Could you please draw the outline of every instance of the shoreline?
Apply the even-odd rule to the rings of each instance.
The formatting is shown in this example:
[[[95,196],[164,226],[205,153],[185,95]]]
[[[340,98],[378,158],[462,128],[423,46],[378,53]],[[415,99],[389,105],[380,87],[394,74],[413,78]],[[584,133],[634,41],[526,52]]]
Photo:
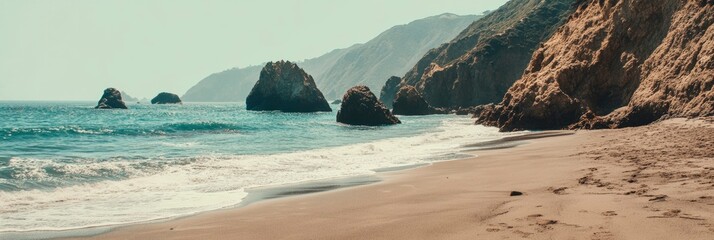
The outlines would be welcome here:
[[[611,130],[578,131],[573,134],[540,139],[514,148],[468,151],[479,156],[461,160],[437,162],[428,166],[378,174],[382,182],[316,193],[259,201],[244,207],[207,212],[173,220],[120,227],[98,235],[69,239],[307,239],[471,239],[475,237],[489,239],[710,239],[714,236],[714,152],[714,118],[696,120],[674,119],[642,127]],[[523,192],[521,196],[510,196],[512,191]]]
[[[247,189],[248,195],[241,200],[241,202],[233,206],[185,215],[130,223],[125,223],[112,225],[94,226],[61,230],[45,230],[0,232],[0,239],[12,239],[16,240],[33,239],[58,239],[82,237],[91,237],[96,236],[122,228],[138,225],[160,223],[178,220],[212,212],[243,208],[255,203],[272,200],[297,196],[337,190],[377,183],[381,181],[378,175],[380,171],[375,170],[378,174],[338,178],[326,179],[273,186],[259,187]],[[417,164],[396,168],[396,170],[383,170],[380,172],[398,171],[402,171],[423,166],[426,164]]]
[[[522,132],[523,134],[512,136],[506,136],[502,138],[474,144],[467,144],[459,146],[454,152],[462,152],[469,156],[446,160],[441,160],[430,163],[415,164],[396,167],[374,169],[375,175],[368,175],[327,179],[247,189],[249,194],[238,204],[233,206],[181,216],[131,223],[53,231],[38,231],[18,232],[14,235],[8,235],[15,237],[20,236],[20,239],[56,239],[101,238],[103,234],[143,225],[158,224],[186,219],[216,212],[239,210],[248,207],[253,204],[276,201],[304,196],[312,196],[339,191],[348,191],[355,188],[383,183],[387,179],[399,174],[421,168],[427,168],[436,164],[455,161],[462,161],[477,158],[473,153],[477,149],[481,151],[486,151],[519,147],[533,140],[552,137],[572,135],[575,131],[564,131],[557,130],[553,131]],[[21,236],[30,232],[31,237]]]
[[[7,235],[22,236],[29,232],[41,233],[79,230],[83,232],[88,228],[92,232],[107,231],[95,229],[167,220],[237,206],[246,195],[247,189],[262,186],[276,186],[349,176],[372,175],[376,171],[391,171],[405,165],[420,163],[429,163],[446,159],[462,158],[465,154],[454,153],[451,149],[468,139],[484,141],[501,137],[496,128],[473,128],[469,131],[461,131],[459,126],[472,124],[470,118],[450,115],[413,119],[415,127],[389,128],[384,131],[365,131],[332,127],[334,120],[324,125],[330,130],[330,134],[349,134],[353,132],[366,136],[354,140],[338,141],[331,145],[276,153],[235,155],[231,154],[188,157],[170,157],[155,164],[142,165],[153,161],[147,160],[135,163],[131,161],[102,161],[83,168],[82,164],[70,165],[70,170],[77,169],[98,175],[104,168],[119,169],[105,175],[120,174],[125,167],[130,170],[127,178],[116,181],[100,181],[87,184],[71,185],[61,194],[63,187],[52,189],[53,194],[29,191],[20,195],[28,200],[10,195],[5,204],[12,211],[3,213],[3,232],[0,239]],[[189,152],[202,152],[203,146],[196,140],[186,140],[193,145],[163,144],[164,140],[155,140],[161,146],[168,146],[168,153],[173,148],[185,149]],[[42,169],[39,163],[21,160],[11,161],[19,170],[23,167]],[[155,169],[161,174],[141,175],[145,168],[149,172]],[[210,136],[206,139],[225,138],[219,134],[205,134]],[[407,148],[415,146],[424,146],[412,151]],[[156,153],[150,152],[146,156],[151,156]],[[66,165],[58,164],[62,169]],[[205,190],[210,194],[202,194]]]
[[[125,228],[139,225],[154,224],[179,220],[213,212],[231,210],[243,208],[255,203],[299,196],[319,194],[325,192],[344,190],[365,185],[378,184],[383,181],[383,175],[425,167],[441,162],[458,161],[476,157],[468,153],[473,146],[463,145],[454,150],[455,155],[467,155],[467,156],[446,160],[439,160],[429,163],[422,163],[400,166],[374,169],[375,174],[314,180],[294,183],[245,189],[248,194],[236,205],[184,215],[129,223],[95,226],[58,230],[41,230],[19,231],[0,232],[0,239],[8,238],[17,240],[32,239],[66,239],[92,237]],[[549,132],[562,132],[560,131],[546,131],[544,132],[526,132],[522,135],[506,136],[500,139],[487,141],[480,145],[484,150],[516,147],[525,141],[550,136],[541,134]],[[514,144],[504,147],[500,145],[507,142]],[[458,154],[458,152],[467,152],[466,154]]]

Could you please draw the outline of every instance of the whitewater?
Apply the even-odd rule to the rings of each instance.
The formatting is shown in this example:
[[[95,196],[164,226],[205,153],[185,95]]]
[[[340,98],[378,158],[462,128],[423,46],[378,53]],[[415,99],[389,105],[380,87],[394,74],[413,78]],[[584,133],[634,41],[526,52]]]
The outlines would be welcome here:
[[[129,110],[94,110],[91,102],[0,102],[0,192],[0,232],[63,230],[132,223],[183,216],[218,209],[238,206],[252,188],[276,186],[319,180],[374,175],[379,169],[419,165],[466,157],[457,149],[465,144],[487,141],[504,137],[496,128],[476,126],[468,116],[441,115],[414,117],[399,116],[403,123],[395,126],[367,127],[348,126],[334,122],[336,112],[303,114],[272,112],[248,112],[243,104],[190,104],[169,106],[131,105]]]

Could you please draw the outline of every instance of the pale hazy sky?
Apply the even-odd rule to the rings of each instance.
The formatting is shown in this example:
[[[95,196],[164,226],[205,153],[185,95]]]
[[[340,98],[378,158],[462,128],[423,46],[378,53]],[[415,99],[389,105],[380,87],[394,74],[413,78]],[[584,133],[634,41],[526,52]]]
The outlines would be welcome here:
[[[465,15],[496,9],[508,0],[356,0],[352,1],[332,0],[277,0],[269,1],[247,0],[206,0],[202,1],[158,0],[85,0],[63,0],[45,1],[23,0],[0,0],[0,100],[97,100],[105,87],[116,87],[133,96],[150,98],[163,90],[183,95],[187,89],[209,74],[234,67],[243,67],[280,59],[299,60],[316,57],[336,48],[344,48],[356,43],[366,42],[388,28],[414,20],[447,12]]]

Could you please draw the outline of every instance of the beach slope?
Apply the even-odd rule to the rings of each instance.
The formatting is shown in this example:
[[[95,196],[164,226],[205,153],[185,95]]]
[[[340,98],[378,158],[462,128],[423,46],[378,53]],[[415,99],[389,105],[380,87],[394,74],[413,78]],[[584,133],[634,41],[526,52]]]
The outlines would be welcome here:
[[[314,194],[258,202],[243,208],[217,211],[165,222],[128,226],[91,238],[98,239],[522,239],[714,239],[714,118],[693,120],[673,119],[642,127],[612,130],[580,131],[570,134],[537,139],[512,139],[524,144],[511,148],[484,148],[490,150],[474,150],[474,146],[464,148],[478,156],[466,160],[443,162],[426,167],[382,174],[384,181],[374,184]],[[511,197],[513,190],[524,194]]]

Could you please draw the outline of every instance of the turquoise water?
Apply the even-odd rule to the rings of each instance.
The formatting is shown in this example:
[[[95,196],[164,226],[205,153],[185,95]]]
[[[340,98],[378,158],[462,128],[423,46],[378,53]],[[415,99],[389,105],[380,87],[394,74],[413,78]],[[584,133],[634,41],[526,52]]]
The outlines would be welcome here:
[[[286,184],[314,180],[373,174],[375,169],[424,163],[460,157],[453,149],[461,144],[493,139],[500,136],[496,129],[474,126],[469,118],[450,115],[413,117],[400,117],[404,124],[392,126],[372,127],[348,126],[334,122],[338,105],[332,105],[334,112],[309,114],[270,112],[250,112],[241,104],[131,105],[129,110],[94,110],[94,102],[0,102],[0,231],[57,230],[135,222],[178,216],[237,205],[246,194],[245,190],[252,187]]]

